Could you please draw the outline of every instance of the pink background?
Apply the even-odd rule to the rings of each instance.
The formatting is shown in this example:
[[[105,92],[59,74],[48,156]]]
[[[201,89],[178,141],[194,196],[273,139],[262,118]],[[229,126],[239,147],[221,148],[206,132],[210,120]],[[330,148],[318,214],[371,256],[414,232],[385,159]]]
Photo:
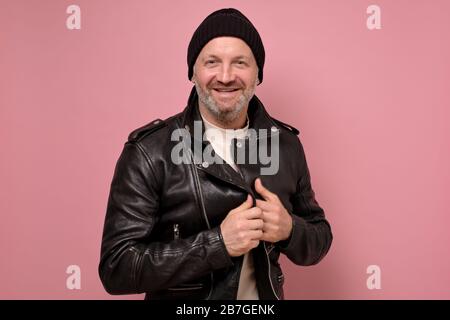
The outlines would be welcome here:
[[[283,257],[282,264],[286,274],[286,299],[339,299],[450,298],[449,216],[450,162],[450,89],[449,1],[439,1],[330,1],[205,1],[98,1],[33,1],[1,0],[0,5],[0,130],[1,142],[0,175],[0,260],[0,298],[63,299],[123,298],[142,299],[143,295],[111,297],[103,290],[97,271],[105,209],[114,167],[128,132],[156,118],[165,118],[180,111],[185,105],[191,85],[187,80],[186,49],[192,33],[207,14],[222,7],[236,7],[251,19],[261,34],[267,54],[264,82],[256,91],[272,115],[299,128],[308,160],[317,197],[333,227],[334,243],[327,257],[317,267],[297,267]],[[67,290],[66,285],[66,267],[73,264],[81,266],[81,290]],[[81,30],[67,30],[66,9],[71,3],[81,6]],[[366,9],[371,3],[381,6],[381,30],[368,30]],[[368,290],[366,269],[370,264],[381,267],[381,290]]]

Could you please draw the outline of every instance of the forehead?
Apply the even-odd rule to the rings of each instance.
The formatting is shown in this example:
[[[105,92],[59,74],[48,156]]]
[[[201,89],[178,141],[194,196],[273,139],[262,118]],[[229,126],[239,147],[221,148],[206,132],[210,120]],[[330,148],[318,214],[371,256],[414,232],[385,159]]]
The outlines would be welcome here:
[[[199,55],[200,56],[206,56],[210,55],[221,56],[245,56],[249,58],[253,58],[253,54],[249,46],[242,39],[235,37],[230,37],[226,36],[224,37],[218,37],[211,40],[203,47]]]

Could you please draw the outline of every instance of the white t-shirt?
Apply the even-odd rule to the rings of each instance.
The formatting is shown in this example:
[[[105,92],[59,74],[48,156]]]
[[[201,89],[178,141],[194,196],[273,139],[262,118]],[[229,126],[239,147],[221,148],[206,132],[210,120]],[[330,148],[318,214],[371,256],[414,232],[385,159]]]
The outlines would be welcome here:
[[[233,160],[231,153],[231,143],[232,139],[244,139],[248,130],[249,124],[248,115],[247,118],[247,123],[245,127],[241,129],[224,129],[216,126],[205,119],[202,115],[205,127],[205,133],[206,137],[210,142],[215,152],[235,170],[238,171],[237,167]],[[244,255],[243,263],[240,275],[237,299],[240,300],[258,300],[259,298],[254,272],[253,258],[250,252]]]

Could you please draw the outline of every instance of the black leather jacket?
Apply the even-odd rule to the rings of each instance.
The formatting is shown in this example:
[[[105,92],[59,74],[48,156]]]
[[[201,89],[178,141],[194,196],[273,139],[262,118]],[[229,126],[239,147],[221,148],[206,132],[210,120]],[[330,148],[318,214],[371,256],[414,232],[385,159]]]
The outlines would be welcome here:
[[[126,294],[147,293],[145,299],[236,299],[239,278],[243,257],[230,257],[226,250],[219,226],[229,211],[243,203],[248,195],[261,199],[254,189],[254,180],[260,176],[264,185],[278,196],[293,218],[293,229],[289,239],[276,243],[260,242],[259,246],[251,251],[254,261],[256,281],[260,299],[284,299],[283,289],[284,277],[278,261],[281,252],[297,265],[312,265],[317,263],[327,254],[332,242],[331,228],[315,198],[310,182],[310,177],[302,145],[297,136],[299,132],[294,128],[270,117],[256,96],[250,101],[248,113],[251,129],[267,129],[271,136],[278,133],[280,165],[277,175],[260,175],[261,164],[239,164],[240,174],[227,164],[174,164],[171,160],[171,150],[177,142],[171,140],[171,133],[178,128],[185,128],[192,131],[194,120],[201,120],[198,108],[198,99],[194,86],[184,111],[165,120],[156,120],[134,131],[130,134],[116,165],[110,191],[104,227],[99,268],[99,274],[106,291],[111,294]],[[209,145],[207,141],[202,143],[203,148]],[[247,139],[240,142],[246,145]]]

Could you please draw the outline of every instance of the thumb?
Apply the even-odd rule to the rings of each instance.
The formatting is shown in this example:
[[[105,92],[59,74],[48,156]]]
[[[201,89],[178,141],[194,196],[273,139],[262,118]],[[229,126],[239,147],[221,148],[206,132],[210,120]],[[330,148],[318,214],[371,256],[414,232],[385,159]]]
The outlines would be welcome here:
[[[252,207],[253,203],[252,198],[250,195],[248,195],[246,200],[239,206],[232,210],[236,212],[237,212],[241,211],[246,210]]]
[[[260,178],[257,178],[255,181],[255,190],[267,201],[271,201],[275,200],[274,198],[274,194],[271,191],[264,187]]]

